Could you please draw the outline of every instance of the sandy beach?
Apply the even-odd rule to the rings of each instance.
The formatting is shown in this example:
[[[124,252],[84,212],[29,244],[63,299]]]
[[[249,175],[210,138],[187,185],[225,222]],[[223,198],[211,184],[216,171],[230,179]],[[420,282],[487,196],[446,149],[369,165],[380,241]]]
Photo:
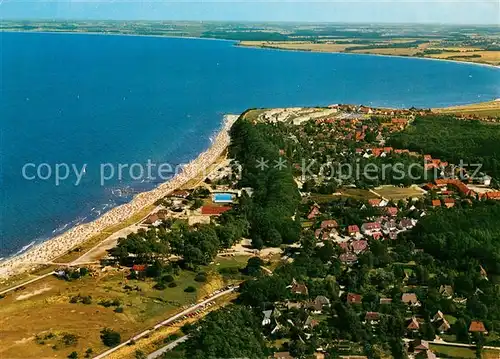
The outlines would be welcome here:
[[[62,255],[72,248],[81,244],[98,234],[108,227],[119,224],[141,210],[167,195],[198,175],[204,173],[209,166],[221,156],[228,146],[230,142],[229,130],[237,119],[238,115],[225,115],[222,127],[213,140],[211,147],[185,166],[182,172],[169,181],[162,184],[150,191],[141,193],[134,197],[130,202],[114,208],[107,212],[97,219],[91,222],[79,225],[70,229],[62,234],[46,241],[17,256],[11,257],[0,263],[0,279],[31,270],[40,264],[49,262]]]

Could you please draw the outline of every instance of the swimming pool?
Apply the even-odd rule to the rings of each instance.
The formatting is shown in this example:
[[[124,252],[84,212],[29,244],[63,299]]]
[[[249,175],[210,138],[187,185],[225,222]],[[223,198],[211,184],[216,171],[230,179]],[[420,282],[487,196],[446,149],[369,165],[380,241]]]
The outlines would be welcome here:
[[[234,194],[230,193],[215,193],[213,196],[213,202],[218,203],[232,203],[234,198]]]

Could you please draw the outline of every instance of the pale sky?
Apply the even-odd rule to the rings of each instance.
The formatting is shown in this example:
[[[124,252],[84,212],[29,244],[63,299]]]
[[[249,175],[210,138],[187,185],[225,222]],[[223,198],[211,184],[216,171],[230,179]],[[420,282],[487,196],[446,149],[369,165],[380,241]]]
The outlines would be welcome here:
[[[479,24],[500,24],[500,2],[496,0],[423,0],[416,1],[402,0],[374,0],[352,1],[347,0],[299,1],[282,0],[266,1],[262,0],[242,1],[231,1],[227,0],[211,1],[167,0],[159,1],[99,0],[0,0],[0,18],[7,19],[89,19],[102,20],[106,19],[123,20],[208,20],[231,21],[297,21],[320,22],[411,23]]]

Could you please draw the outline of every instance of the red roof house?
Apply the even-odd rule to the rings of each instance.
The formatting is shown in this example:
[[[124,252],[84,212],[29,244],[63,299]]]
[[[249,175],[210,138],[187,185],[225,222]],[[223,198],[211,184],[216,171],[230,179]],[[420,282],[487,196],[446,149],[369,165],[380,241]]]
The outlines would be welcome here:
[[[309,214],[308,214],[307,218],[310,220],[314,218],[320,214],[320,212],[319,207],[315,205],[315,206],[312,207]]]
[[[222,214],[223,213],[232,209],[232,207],[228,206],[215,206],[207,205],[201,207],[201,215],[217,216]]]
[[[347,231],[348,235],[352,236],[357,234],[360,233],[359,227],[356,225],[349,225]]]
[[[365,240],[360,240],[356,241],[353,241],[351,244],[353,251],[357,254],[361,253],[367,249],[368,247],[368,242]]]
[[[378,321],[380,318],[380,314],[377,312],[366,312],[365,317],[365,321]]]
[[[474,321],[476,320],[472,321],[469,327],[469,332],[474,333],[474,332],[487,334],[487,331],[482,321]]]
[[[179,198],[184,198],[188,197],[190,193],[188,191],[182,190],[176,190],[171,193],[171,196]]]
[[[415,293],[403,293],[401,300],[405,303],[409,305],[416,306],[420,305],[420,304]]]
[[[371,206],[376,207],[378,207],[382,201],[382,200],[378,198],[376,199],[369,199],[368,202]]]
[[[444,204],[447,208],[451,208],[455,206],[455,200],[452,198],[445,198],[444,200]]]
[[[146,265],[141,265],[135,264],[132,266],[132,270],[138,272],[142,272],[146,270]]]
[[[398,212],[398,208],[396,207],[387,207],[386,209],[386,213],[390,216],[396,216]]]
[[[410,330],[414,331],[419,329],[419,324],[416,318],[414,317],[412,317],[407,326],[407,329]]]
[[[337,221],[333,220],[326,220],[322,221],[320,226],[322,229],[329,228],[337,228],[338,226],[338,225]]]
[[[348,293],[347,296],[347,303],[352,304],[361,304],[362,302],[362,296],[358,294],[352,293]]]

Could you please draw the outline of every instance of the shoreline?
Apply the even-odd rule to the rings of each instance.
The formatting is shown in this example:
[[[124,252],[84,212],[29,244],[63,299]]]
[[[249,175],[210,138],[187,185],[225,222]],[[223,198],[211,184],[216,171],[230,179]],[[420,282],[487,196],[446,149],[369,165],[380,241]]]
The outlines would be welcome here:
[[[385,54],[365,53],[345,52],[337,51],[322,51],[312,50],[290,49],[275,47],[268,46],[250,45],[242,45],[240,40],[236,42],[238,43],[233,46],[244,48],[250,48],[266,50],[284,51],[291,52],[311,53],[320,54],[334,54],[351,55],[374,56],[395,58],[399,58],[421,60],[426,60],[443,62],[447,62],[465,65],[473,65],[480,66],[497,69],[498,70],[500,69],[500,65],[494,65],[485,63],[481,63],[468,61],[462,61],[446,59],[423,57],[412,56],[394,55]]]
[[[184,170],[168,181],[160,184],[152,190],[140,193],[133,197],[131,201],[111,209],[92,221],[75,226],[60,234],[30,248],[26,251],[0,261],[0,279],[6,279],[11,276],[31,271],[36,267],[50,262],[66,253],[74,247],[82,244],[109,227],[119,224],[185,184],[203,172],[224,153],[230,143],[229,131],[240,115],[225,115],[221,127],[215,136],[210,147],[200,154],[182,169]]]
[[[82,35],[91,35],[114,36],[118,36],[141,37],[162,38],[179,39],[202,40],[220,41],[225,42],[239,43],[239,40],[222,39],[216,38],[211,38],[191,36],[160,35],[155,35],[151,34],[147,35],[143,34],[122,33],[94,32],[65,31],[31,31],[21,30],[17,31],[7,30],[0,30],[0,33],[28,33],[51,34],[59,34]]]
[[[310,53],[329,54],[360,55],[398,58],[419,59],[455,63],[459,64],[483,66],[496,69],[500,69],[500,65],[495,65],[484,63],[435,58],[427,57],[408,56],[383,54],[361,53],[334,51],[322,51],[293,49],[286,49],[277,47],[273,47],[254,45],[242,45],[241,41],[255,41],[253,40],[235,40],[215,38],[210,38],[190,36],[157,35],[151,35],[118,33],[96,32],[59,31],[28,31],[22,30],[18,31],[6,30],[8,31],[0,30],[0,33],[29,33],[52,34],[90,35],[111,36],[149,37],[154,38],[186,39],[195,40],[203,40],[229,42],[234,44],[232,46],[243,48],[249,48],[265,50],[270,50],[296,52]]]

